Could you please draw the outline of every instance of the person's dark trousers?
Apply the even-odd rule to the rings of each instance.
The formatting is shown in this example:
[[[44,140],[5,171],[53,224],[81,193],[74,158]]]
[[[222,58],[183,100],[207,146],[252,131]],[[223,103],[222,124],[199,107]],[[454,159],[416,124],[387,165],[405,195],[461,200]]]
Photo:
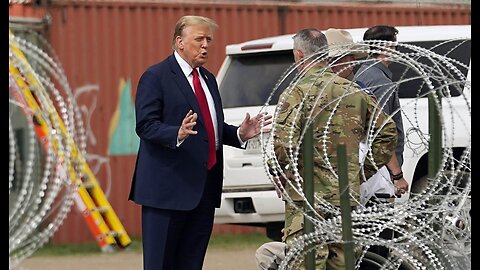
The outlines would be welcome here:
[[[390,250],[390,249],[384,246],[378,245],[373,245],[367,250],[372,252],[382,256],[382,257],[386,258],[389,256]],[[391,199],[395,198],[387,194],[376,194],[375,196],[381,199],[377,199],[373,196],[366,204],[367,207],[369,207],[379,203],[385,203],[385,202],[381,200]],[[379,238],[389,240],[393,239],[395,235],[399,236],[397,235],[399,234],[391,229],[387,228],[382,231],[378,236]]]
[[[190,211],[180,211],[159,209],[146,206],[142,206],[142,233],[144,270],[198,270],[202,269],[205,255],[213,226],[215,208],[212,193],[212,180],[208,177],[203,196],[198,206],[194,209]]]

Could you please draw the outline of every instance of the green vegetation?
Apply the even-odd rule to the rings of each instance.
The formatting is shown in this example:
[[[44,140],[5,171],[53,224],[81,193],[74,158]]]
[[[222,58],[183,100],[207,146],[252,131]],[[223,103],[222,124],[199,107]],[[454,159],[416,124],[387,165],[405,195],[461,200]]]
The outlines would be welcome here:
[[[230,234],[222,235],[214,235],[210,240],[209,244],[209,248],[235,249],[239,248],[252,247],[257,247],[266,242],[272,241],[263,233],[252,233],[254,234],[237,235],[239,234],[234,235]]]
[[[102,252],[97,243],[95,242],[89,242],[91,243],[77,244],[52,244],[50,243],[45,245],[35,252],[32,256],[57,256],[72,255],[76,255],[97,254]],[[132,242],[128,248],[127,246],[127,250],[129,250],[137,252],[141,252],[141,240],[137,239],[132,239]]]
[[[257,247],[266,242],[271,241],[270,239],[266,237],[264,233],[255,233],[242,235],[235,234],[215,235],[210,239],[209,248],[214,249],[235,249],[253,247]],[[47,244],[35,252],[32,256],[55,256],[76,255],[97,254],[102,252],[96,242],[90,242],[92,243],[78,244]],[[141,252],[142,248],[141,239],[132,239],[132,242],[127,250],[135,252]]]

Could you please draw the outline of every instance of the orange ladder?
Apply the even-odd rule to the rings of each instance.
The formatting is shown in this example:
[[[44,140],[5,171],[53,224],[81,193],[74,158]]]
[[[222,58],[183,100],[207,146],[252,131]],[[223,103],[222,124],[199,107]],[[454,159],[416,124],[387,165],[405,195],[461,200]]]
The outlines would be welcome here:
[[[81,213],[95,239],[104,253],[114,251],[115,247],[125,248],[130,245],[131,240],[105,195],[85,159],[79,150],[72,136],[65,127],[45,88],[39,81],[35,72],[19,47],[14,35],[10,30],[9,37],[10,48],[9,61],[9,71],[18,87],[9,88],[16,100],[28,108],[22,107],[23,112],[29,122],[34,128],[36,134],[45,151],[51,146],[61,165],[57,169],[61,170],[62,174],[69,178],[75,187],[73,197],[77,208]],[[68,145],[70,149],[68,160],[60,147],[59,137],[63,143]],[[50,127],[44,116],[48,117],[49,122],[55,123],[55,127]],[[48,136],[53,133],[59,134],[60,136]]]

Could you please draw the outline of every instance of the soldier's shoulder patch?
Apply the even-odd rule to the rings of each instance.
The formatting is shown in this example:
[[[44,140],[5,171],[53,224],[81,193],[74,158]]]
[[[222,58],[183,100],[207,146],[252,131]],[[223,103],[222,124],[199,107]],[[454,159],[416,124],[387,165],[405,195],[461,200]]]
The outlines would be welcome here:
[[[375,97],[375,96],[372,91],[368,90],[370,89],[365,89],[364,87],[363,91],[364,89],[364,92],[371,96]]]
[[[379,102],[377,100],[377,97],[375,95],[370,89],[362,88],[362,89],[364,92],[365,93],[372,98],[375,102],[375,103]]]
[[[283,113],[287,112],[287,111],[290,106],[290,104],[289,103],[285,101],[285,102],[282,103],[280,109],[279,108],[279,113]]]
[[[355,80],[355,83],[366,93],[370,96],[372,96],[376,101],[376,98],[372,91],[366,87],[366,85],[362,82],[358,80]]]

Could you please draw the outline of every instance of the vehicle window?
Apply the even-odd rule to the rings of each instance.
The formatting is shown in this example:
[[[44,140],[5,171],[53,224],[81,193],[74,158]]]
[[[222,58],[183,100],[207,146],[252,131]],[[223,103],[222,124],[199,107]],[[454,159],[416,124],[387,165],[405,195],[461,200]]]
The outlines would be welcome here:
[[[248,54],[232,56],[232,61],[219,88],[222,97],[222,101],[224,108],[251,106],[259,106],[264,104],[267,100],[273,89],[286,70],[294,63],[292,50],[279,52],[260,54]],[[281,91],[277,91],[274,96],[270,101],[270,105],[276,104]],[[281,85],[287,85],[291,81],[291,77],[290,80],[286,81]]]
[[[415,42],[407,43],[429,49],[438,54],[445,55],[462,63],[468,66],[470,61],[471,53],[471,40],[451,40],[447,41],[435,41]],[[399,86],[399,98],[414,98],[420,96],[424,96],[424,94],[428,92],[427,86],[421,78],[401,83]],[[394,63],[389,66],[393,74],[393,81],[399,81],[403,75],[403,79],[411,78],[419,75],[414,71],[399,63]],[[456,86],[447,88],[451,96],[456,96],[460,95],[463,88],[460,84]],[[427,65],[432,66],[432,62],[426,57],[421,57],[416,61],[418,61]],[[442,86],[442,82],[430,76],[434,87]],[[457,64],[453,64],[466,76],[469,70]],[[400,51],[407,53],[412,51],[404,47],[399,47]]]
[[[267,100],[277,82],[282,77],[284,73],[294,62],[291,50],[271,53],[234,55],[231,63],[219,88],[221,93],[224,108],[251,106],[259,106],[264,104]],[[410,44],[433,50],[435,52],[441,55],[446,55],[466,65],[469,65],[471,53],[471,40],[451,40],[449,41],[439,41],[407,42]],[[423,80],[419,78],[399,84],[399,98],[413,98],[424,95],[429,90]],[[416,72],[399,63],[394,63],[389,67],[392,71],[394,81],[419,76]],[[462,87],[449,87],[450,95],[455,96],[460,96]],[[281,91],[277,91],[269,102],[270,105],[276,105]],[[293,77],[292,73],[282,84],[279,89],[285,88],[290,82]],[[431,61],[425,57],[422,57],[416,61],[431,65]],[[466,77],[468,70],[456,64],[456,66]],[[442,83],[431,77],[434,87],[437,87]],[[409,50],[403,47],[399,47],[402,52],[408,52]]]

